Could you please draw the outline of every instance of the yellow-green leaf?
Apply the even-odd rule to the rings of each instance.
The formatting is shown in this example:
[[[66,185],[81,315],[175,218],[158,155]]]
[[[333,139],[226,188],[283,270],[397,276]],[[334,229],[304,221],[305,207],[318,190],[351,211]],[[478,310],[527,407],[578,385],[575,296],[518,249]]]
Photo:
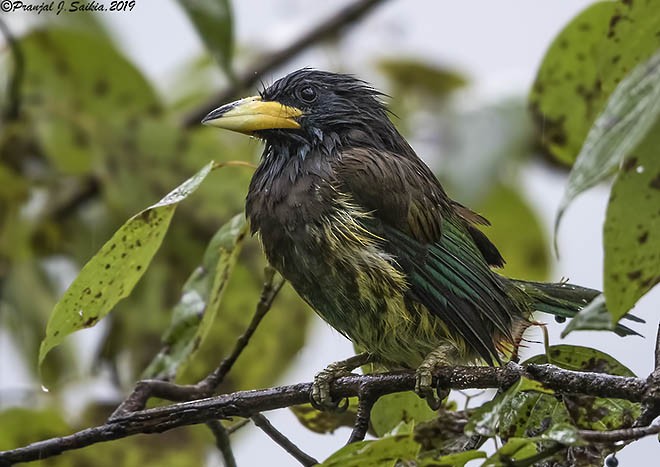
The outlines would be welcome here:
[[[195,269],[184,286],[180,300],[173,309],[172,322],[163,339],[164,348],[155,358],[142,375],[146,378],[156,378],[175,379],[179,370],[194,354],[206,337],[211,324],[214,320],[220,307],[222,296],[243,244],[248,228],[244,213],[235,216],[218,230],[209,243],[201,265]]]
[[[656,118],[656,122],[642,142],[628,154],[614,183],[610,196],[604,228],[604,293],[607,306],[613,322],[619,321],[639,299],[660,281],[660,118]],[[660,74],[656,79],[660,84]],[[660,103],[660,94],[657,98]]]
[[[231,73],[231,61],[233,53],[233,23],[231,11],[231,3],[227,0],[179,0],[179,3],[190,19],[196,28],[197,32],[209,51],[223,68],[226,72]]]
[[[426,401],[412,392],[404,392],[389,394],[379,398],[372,408],[371,415],[371,422],[373,429],[377,436],[382,436],[390,431],[402,422],[406,423],[428,421],[436,416],[436,412],[430,409]]]
[[[650,151],[650,159],[656,155],[654,151],[657,131],[657,122],[660,111],[660,53],[656,53],[648,61],[634,69],[616,88],[609,99],[605,108],[591,127],[569,176],[556,219],[555,230],[558,226],[564,212],[572,200],[581,193],[607,178],[622,164],[624,157],[629,157],[629,165],[622,167],[630,170],[638,158],[632,155],[638,151],[638,146],[649,138],[653,141],[646,143],[646,149]]]
[[[39,354],[39,367],[51,349],[61,343],[66,336],[75,331],[93,326],[111,311],[117,302],[129,295],[135,285],[144,273],[161,243],[178,203],[194,192],[214,167],[211,161],[196,174],[167,195],[157,203],[145,209],[128,220],[84,267],[55,307],[48,322],[45,337],[41,343]]]
[[[653,0],[596,2],[578,15],[559,33],[545,54],[530,95],[530,103],[541,142],[552,155],[564,163],[570,164],[574,161],[596,116],[602,111],[605,102],[616,86],[634,67],[648,59],[660,45],[660,17],[657,13],[657,3]]]
[[[346,410],[338,411],[320,411],[316,409],[310,404],[297,405],[290,408],[300,423],[311,431],[322,434],[329,433],[333,433],[338,427],[354,427],[358,404],[358,398],[349,398],[349,405]]]
[[[398,461],[414,460],[419,452],[420,446],[413,438],[412,434],[406,433],[386,437],[376,440],[370,440],[353,443],[343,447],[325,460],[320,466],[325,467],[360,467],[364,466],[381,467],[394,467]]]

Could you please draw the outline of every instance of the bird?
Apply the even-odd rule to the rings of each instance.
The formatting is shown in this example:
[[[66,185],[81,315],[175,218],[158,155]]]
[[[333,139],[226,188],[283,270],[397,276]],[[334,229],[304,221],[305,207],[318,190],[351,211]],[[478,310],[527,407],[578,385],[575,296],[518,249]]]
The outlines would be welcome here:
[[[364,352],[349,359],[331,364],[315,377],[311,401],[321,408],[336,406],[329,393],[332,380],[371,361],[387,369],[415,369],[416,377],[415,391],[435,408],[442,396],[432,386],[432,373],[437,366],[479,363],[498,366],[515,357],[525,329],[537,323],[532,316],[537,310],[563,319],[574,316],[601,292],[565,282],[545,283],[508,278],[495,271],[506,262],[482,229],[490,224],[484,217],[449,197],[436,177],[395,127],[381,92],[353,75],[304,68],[286,75],[256,95],[227,104],[210,112],[201,123],[258,137],[266,146],[250,183],[244,208],[253,234],[259,237],[268,262],[325,321]],[[637,334],[621,324],[615,330],[621,335]]]

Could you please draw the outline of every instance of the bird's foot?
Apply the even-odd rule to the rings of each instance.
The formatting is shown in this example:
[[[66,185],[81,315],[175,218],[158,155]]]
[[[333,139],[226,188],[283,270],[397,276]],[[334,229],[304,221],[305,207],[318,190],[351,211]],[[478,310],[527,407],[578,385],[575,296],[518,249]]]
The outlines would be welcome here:
[[[331,396],[330,391],[330,387],[332,382],[341,377],[350,375],[352,370],[371,361],[371,356],[366,353],[362,353],[345,360],[332,363],[319,373],[315,375],[312,387],[310,402],[317,410],[332,411],[341,411],[346,409],[347,404],[342,404],[341,401],[334,401]]]
[[[445,365],[450,361],[450,357],[455,351],[454,347],[444,346],[440,346],[428,355],[416,370],[415,392],[422,398],[426,400],[429,406],[433,410],[438,410],[441,406],[444,399],[450,394],[449,388],[433,387],[433,372],[437,367]]]

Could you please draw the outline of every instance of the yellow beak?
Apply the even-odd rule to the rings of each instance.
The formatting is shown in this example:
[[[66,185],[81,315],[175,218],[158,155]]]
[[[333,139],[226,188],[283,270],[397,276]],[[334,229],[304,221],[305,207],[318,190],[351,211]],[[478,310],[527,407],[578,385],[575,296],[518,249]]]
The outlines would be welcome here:
[[[253,96],[230,103],[213,110],[203,119],[201,123],[246,134],[251,134],[258,130],[277,129],[293,129],[300,128],[300,124],[295,119],[304,114],[300,109],[284,105],[274,101],[264,101],[258,96]]]

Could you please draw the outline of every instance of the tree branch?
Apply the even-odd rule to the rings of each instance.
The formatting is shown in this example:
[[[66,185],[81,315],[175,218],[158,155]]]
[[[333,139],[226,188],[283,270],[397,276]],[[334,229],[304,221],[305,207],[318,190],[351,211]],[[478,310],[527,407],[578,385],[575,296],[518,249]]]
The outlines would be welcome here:
[[[212,395],[223,380],[249,342],[261,321],[270,309],[274,300],[286,281],[282,278],[275,279],[275,271],[270,267],[265,268],[265,279],[260,298],[249,326],[238,339],[231,354],[223,360],[217,368],[205,378],[196,384],[192,385],[179,385],[168,381],[158,380],[145,380],[137,382],[132,392],[119,406],[110,417],[111,420],[120,417],[125,414],[144,409],[149,398],[158,397],[173,401],[184,401],[204,398]]]
[[[283,49],[265,54],[243,72],[238,74],[230,86],[216,95],[208,102],[186,116],[183,121],[183,127],[189,127],[198,125],[205,115],[217,107],[236,97],[241,92],[257,83],[264,74],[277,67],[282,65],[307,48],[338,33],[342,29],[355,23],[362,18],[375,7],[385,0],[359,0],[341,9],[335,14],[309,30]]]
[[[660,415],[660,322],[659,324],[656,339],[654,369],[647,379],[648,392],[644,398],[643,409],[641,414],[635,424],[635,427],[644,427],[650,424],[654,419]]]
[[[585,441],[593,443],[614,443],[622,441],[632,441],[640,439],[646,436],[660,433],[660,423],[658,423],[643,427],[637,427],[607,431],[580,430],[579,434]]]
[[[186,402],[130,413],[116,418],[103,425],[86,429],[68,436],[53,438],[8,451],[0,452],[0,466],[46,458],[71,450],[140,433],[159,433],[181,426],[204,423],[213,419],[227,419],[233,417],[251,417],[257,413],[307,403],[313,383],[301,383],[292,385],[259,390],[242,391],[211,398]],[[484,388],[507,388],[522,376],[542,382],[544,386],[561,394],[576,393],[600,397],[625,399],[639,403],[651,393],[648,389],[646,380],[633,377],[614,376],[605,374],[565,370],[551,365],[529,365],[524,367],[517,364],[510,364],[504,367],[441,367],[435,373],[434,384],[453,389]],[[415,382],[414,371],[342,377],[332,384],[331,397],[336,400],[359,395],[368,385],[374,393],[386,394],[413,390]]]
[[[223,465],[226,467],[237,467],[237,466],[230,443],[228,430],[224,427],[220,421],[216,420],[210,420],[206,422],[216,441],[216,446],[222,455],[223,461]]]
[[[318,461],[304,452],[284,435],[275,428],[263,414],[257,413],[251,417],[252,421],[274,441],[304,466],[309,467],[318,464]]]

